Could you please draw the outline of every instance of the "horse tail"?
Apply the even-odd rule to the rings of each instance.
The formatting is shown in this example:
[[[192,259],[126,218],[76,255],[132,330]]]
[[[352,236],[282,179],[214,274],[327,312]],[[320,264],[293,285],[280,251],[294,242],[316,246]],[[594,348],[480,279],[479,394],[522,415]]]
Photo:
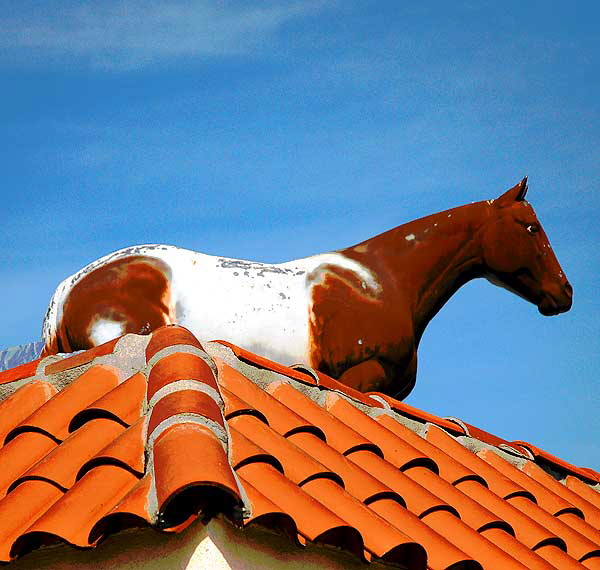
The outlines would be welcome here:
[[[42,325],[42,339],[45,343],[41,355],[46,356],[69,351],[69,347],[63,345],[59,336],[59,325],[62,315],[62,309],[67,289],[71,287],[73,281],[75,276],[71,276],[63,280],[56,288],[50,300]]]

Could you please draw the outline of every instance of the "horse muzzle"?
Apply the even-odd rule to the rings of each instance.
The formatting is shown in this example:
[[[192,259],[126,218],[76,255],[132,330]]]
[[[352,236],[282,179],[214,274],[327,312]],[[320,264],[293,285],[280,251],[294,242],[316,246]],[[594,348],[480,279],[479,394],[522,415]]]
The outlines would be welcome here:
[[[554,316],[568,311],[572,308],[573,290],[569,282],[566,282],[561,289],[559,294],[554,295],[546,293],[538,305],[538,309],[541,314],[545,316]]]

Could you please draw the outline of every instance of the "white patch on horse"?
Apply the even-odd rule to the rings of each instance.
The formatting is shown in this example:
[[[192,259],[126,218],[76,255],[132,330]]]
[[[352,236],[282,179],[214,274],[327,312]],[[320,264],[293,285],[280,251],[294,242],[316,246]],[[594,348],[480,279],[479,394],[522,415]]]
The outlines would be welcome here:
[[[99,319],[92,324],[90,337],[95,345],[99,345],[123,335],[125,331],[122,323],[108,319]]]
[[[407,235],[406,234],[405,239],[407,241],[412,241],[416,239],[416,238],[415,234],[412,233]]]
[[[366,289],[375,294],[381,293],[381,287],[374,275],[369,269],[360,263],[339,253],[334,253],[321,254],[291,262],[295,264],[302,263],[307,263],[314,264],[312,269],[307,272],[318,271],[321,266],[333,265],[352,272],[368,286],[362,289]]]
[[[144,245],[119,250],[95,261],[61,283],[54,295],[44,323],[44,339],[50,339],[62,314],[62,308],[72,288],[91,271],[111,262],[133,256],[140,256],[163,261],[170,269],[171,277],[170,284],[172,321],[191,330],[200,341],[223,339],[284,364],[309,361],[309,323],[312,313],[311,289],[319,280],[308,280],[308,274],[318,275],[332,265],[353,272],[366,292],[377,296],[382,290],[371,270],[358,262],[338,253],[327,253],[279,264],[271,264],[212,256],[172,246],[156,245]],[[123,334],[124,326],[114,321],[104,320],[94,323],[91,337],[94,344],[100,344]]]

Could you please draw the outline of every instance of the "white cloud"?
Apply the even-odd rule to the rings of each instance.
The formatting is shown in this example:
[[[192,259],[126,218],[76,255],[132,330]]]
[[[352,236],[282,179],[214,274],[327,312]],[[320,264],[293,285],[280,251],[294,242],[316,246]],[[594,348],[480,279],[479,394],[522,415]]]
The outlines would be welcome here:
[[[145,66],[174,58],[201,58],[248,54],[260,49],[270,42],[286,23],[317,11],[324,6],[325,1],[313,0],[271,4],[245,2],[239,5],[211,0],[174,0],[162,2],[152,2],[141,0],[121,0],[108,3],[92,2],[81,5],[63,4],[59,10],[52,2],[53,11],[39,7],[34,11],[23,10],[19,15],[0,18],[0,46],[6,53],[35,60],[51,57],[56,59],[75,58],[89,62],[94,67],[125,69]]]

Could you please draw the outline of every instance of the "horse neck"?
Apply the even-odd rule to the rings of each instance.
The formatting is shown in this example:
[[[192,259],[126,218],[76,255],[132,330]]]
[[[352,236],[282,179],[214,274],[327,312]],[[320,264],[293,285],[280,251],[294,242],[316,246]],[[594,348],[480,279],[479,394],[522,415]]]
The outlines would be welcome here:
[[[479,202],[439,213],[402,225],[347,250],[361,257],[360,261],[377,272],[383,287],[402,295],[400,302],[407,302],[412,311],[414,336],[418,343],[428,323],[460,287],[470,280],[483,275],[480,235],[479,230],[487,218],[486,202]]]

